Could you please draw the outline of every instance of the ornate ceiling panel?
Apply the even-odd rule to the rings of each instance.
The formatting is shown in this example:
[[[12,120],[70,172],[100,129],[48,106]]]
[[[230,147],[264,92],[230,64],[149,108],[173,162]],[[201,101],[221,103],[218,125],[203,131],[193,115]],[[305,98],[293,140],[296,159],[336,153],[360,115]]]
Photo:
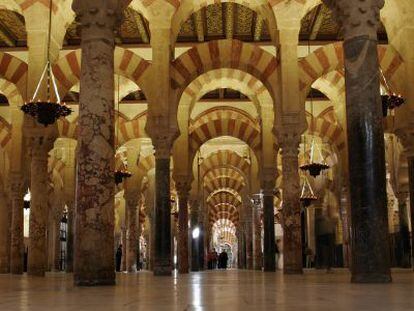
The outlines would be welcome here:
[[[26,44],[27,36],[25,27],[24,18],[19,14],[15,12],[7,10],[0,10],[0,47],[8,47],[25,46]]]

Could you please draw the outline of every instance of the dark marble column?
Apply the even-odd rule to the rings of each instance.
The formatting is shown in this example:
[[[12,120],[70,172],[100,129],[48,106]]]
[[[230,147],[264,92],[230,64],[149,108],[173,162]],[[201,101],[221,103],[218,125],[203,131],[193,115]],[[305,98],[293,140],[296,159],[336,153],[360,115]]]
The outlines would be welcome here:
[[[199,213],[198,209],[199,209],[198,203],[199,202],[195,201],[191,204],[191,223],[190,221],[191,227],[191,235],[190,233],[191,241],[191,271],[198,271],[200,270],[199,249],[200,245],[199,240],[200,237],[196,238],[194,238],[192,234],[194,229],[198,227],[199,223]]]
[[[10,270],[12,274],[23,274],[24,252],[24,247],[23,240],[24,242],[23,229],[23,199],[25,191],[24,186],[24,182],[23,178],[20,174],[12,173],[10,179],[11,191],[12,211],[11,234],[10,266]]]
[[[409,218],[407,202],[409,193],[398,193],[399,215],[399,238],[400,244],[399,242],[400,254],[399,263],[401,267],[406,268],[411,267],[411,244],[410,237]]]
[[[48,258],[48,254],[47,231],[49,215],[48,196],[48,171],[47,167],[48,163],[48,153],[53,147],[54,138],[41,136],[28,138],[31,161],[31,183],[30,187],[31,193],[30,211],[29,234],[28,263],[28,274],[34,276],[44,276],[47,268]]]
[[[262,270],[263,260],[262,256],[261,241],[261,224],[259,206],[255,205],[254,204],[253,218],[254,216],[253,222],[254,226],[253,231],[253,254],[254,258],[253,260],[254,266],[254,270]]]
[[[10,233],[9,230],[10,226],[9,211],[8,200],[4,191],[2,189],[0,192],[0,274],[9,273],[10,269],[10,264],[9,260],[10,256],[10,250],[8,241]]]
[[[411,262],[413,269],[414,267],[414,229],[413,231],[414,225],[414,156],[412,157],[408,157],[409,175],[409,184],[410,200],[410,204],[411,224]]]
[[[384,0],[331,0],[328,1],[343,29],[344,37],[344,56],[346,91],[346,105],[348,137],[348,160],[349,166],[352,238],[352,282],[361,283],[382,283],[391,281],[390,266],[387,205],[383,121],[380,91],[380,79],[377,46],[377,30],[380,24],[380,10],[384,4]]]
[[[177,244],[178,252],[178,271],[181,275],[189,272],[189,260],[188,237],[189,232],[188,229],[188,198],[191,185],[188,181],[184,180],[176,179],[176,186],[178,194],[179,211],[178,216],[178,246]]]
[[[82,40],[81,44],[82,56],[80,85],[81,85],[79,117],[79,132],[77,152],[76,208],[75,212],[74,269],[74,284],[80,286],[111,285],[115,284],[114,247],[114,193],[115,189],[114,174],[114,49],[114,31],[120,19],[121,13],[120,0],[75,0],[71,6],[76,13],[82,29]]]
[[[161,139],[157,141],[152,140],[155,148],[156,167],[155,176],[155,211],[154,215],[155,231],[154,260],[154,264],[153,271],[155,276],[168,276],[172,273],[171,250],[171,220],[170,216],[171,211],[170,192],[170,165],[171,143],[168,142]]]
[[[299,152],[300,134],[293,132],[286,132],[280,139],[282,158],[283,188],[283,208],[282,212],[283,238],[283,269],[285,274],[299,274],[303,273],[302,251],[301,222],[300,189],[300,183],[298,157]]]
[[[275,243],[274,212],[274,190],[276,177],[276,173],[265,174],[261,181],[262,193],[263,219],[264,233],[263,253],[264,271],[268,271],[271,272],[276,271],[275,250]]]

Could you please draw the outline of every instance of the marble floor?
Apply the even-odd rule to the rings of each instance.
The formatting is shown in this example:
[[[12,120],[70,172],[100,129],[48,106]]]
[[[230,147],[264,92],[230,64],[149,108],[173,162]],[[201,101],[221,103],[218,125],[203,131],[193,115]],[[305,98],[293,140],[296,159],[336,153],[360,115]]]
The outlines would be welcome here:
[[[143,272],[134,275],[118,274],[118,285],[113,287],[79,288],[73,286],[71,275],[49,273],[45,279],[23,276],[4,275],[0,276],[0,311],[26,311],[96,310],[100,311],[125,310],[217,310],[223,311],[240,310],[275,310],[280,311],[295,310],[340,311],[344,310],[367,311],[372,310],[379,311],[414,310],[414,272],[407,270],[393,271],[393,284],[379,285],[356,285],[349,282],[350,275],[344,270],[336,270],[332,275],[321,272],[308,271],[302,276],[284,276],[280,273],[266,273],[235,270],[231,271],[218,271],[195,273],[186,276],[170,277],[153,277],[151,273]]]

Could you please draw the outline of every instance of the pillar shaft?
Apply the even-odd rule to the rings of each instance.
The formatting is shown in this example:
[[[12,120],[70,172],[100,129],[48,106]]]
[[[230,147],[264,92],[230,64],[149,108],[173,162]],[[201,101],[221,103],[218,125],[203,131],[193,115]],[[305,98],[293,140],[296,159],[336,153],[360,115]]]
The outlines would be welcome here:
[[[31,160],[31,183],[30,187],[31,193],[30,211],[29,232],[28,267],[28,274],[36,276],[44,276],[47,268],[48,256],[47,230],[48,220],[48,190],[48,176],[47,172],[48,158],[48,153],[51,149],[53,145],[53,141],[49,141],[44,137],[30,138]]]
[[[380,8],[384,5],[384,0],[336,0],[329,4],[335,12],[339,22],[343,26],[344,38],[344,56],[346,91],[346,105],[348,137],[348,160],[349,166],[352,238],[352,282],[391,282],[388,231],[384,139],[383,121],[380,88],[379,62],[377,48],[377,29],[379,25]]]
[[[262,260],[261,239],[261,227],[260,214],[256,205],[255,206],[255,210],[253,211],[254,223],[253,241],[254,263],[254,269],[257,270],[262,270],[263,260]]]
[[[264,190],[262,194],[263,214],[264,237],[263,252],[264,271],[276,271],[275,252],[275,240],[274,217],[274,205],[273,188]]]
[[[408,158],[409,174],[409,184],[410,200],[410,204],[411,224],[411,262],[414,270],[414,233],[413,235],[414,229],[413,231],[414,225],[414,156]]]
[[[283,188],[283,209],[282,213],[283,217],[283,269],[285,274],[300,274],[303,272],[301,227],[300,187],[299,168],[298,160],[300,136],[295,133],[290,133],[285,136],[283,141],[281,141],[282,153]]]
[[[10,230],[10,222],[8,206],[6,196],[4,192],[1,192],[0,195],[0,274],[9,273],[10,269],[10,264],[9,260],[10,254],[9,242]]]
[[[154,212],[155,220],[155,234],[154,257],[154,275],[158,276],[167,275],[171,275],[172,271],[171,254],[171,220],[170,215],[171,211],[170,192],[170,150],[161,150],[163,149],[156,146],[156,165],[155,180],[156,184],[155,191],[155,214]]]
[[[82,51],[80,108],[79,115],[79,131],[77,156],[76,217],[74,248],[74,277],[75,285],[85,286],[100,285],[111,285],[115,283],[114,250],[114,193],[115,189],[114,174],[114,40],[114,32],[116,24],[120,16],[120,2],[116,0],[75,0],[72,6],[78,17],[82,27]]]
[[[24,184],[22,176],[19,174],[12,174],[10,179],[11,187],[12,214],[11,231],[10,270],[12,274],[23,274],[24,252],[24,247],[23,240],[24,242],[23,230],[23,208]]]
[[[68,208],[68,212],[67,219],[68,219],[67,226],[67,239],[66,258],[66,272],[71,273],[73,272],[73,262],[74,232],[74,203],[72,202],[67,204]]]
[[[129,272],[137,272],[137,257],[139,237],[138,232],[138,224],[139,226],[138,217],[138,194],[131,194],[127,193],[126,200],[126,231],[127,229],[126,238],[125,252],[126,258],[126,270]]]
[[[177,182],[178,198],[179,207],[178,220],[178,273],[184,274],[189,272],[189,260],[188,237],[188,197],[189,187],[188,183],[183,183]]]

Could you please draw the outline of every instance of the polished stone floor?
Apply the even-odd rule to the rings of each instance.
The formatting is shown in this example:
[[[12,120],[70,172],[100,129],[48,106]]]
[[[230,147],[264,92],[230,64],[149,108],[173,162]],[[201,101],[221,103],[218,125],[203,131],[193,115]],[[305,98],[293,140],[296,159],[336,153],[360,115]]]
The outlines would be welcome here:
[[[4,275],[0,276],[0,311],[22,310],[27,311],[95,310],[99,311],[126,310],[216,310],[222,311],[241,310],[255,310],[300,311],[304,310],[331,311],[353,310],[358,311],[372,310],[379,311],[414,310],[414,273],[408,270],[404,271],[400,270],[393,273],[394,283],[383,285],[356,285],[349,282],[349,274],[344,270],[336,270],[332,275],[321,272],[308,271],[302,276],[283,276],[280,272],[265,274],[263,272],[235,271],[219,271],[195,273],[187,276],[169,277],[153,277],[151,273],[143,272],[134,275],[118,274],[118,285],[113,287],[87,288],[73,287],[71,275],[59,274],[49,274],[45,279]]]

